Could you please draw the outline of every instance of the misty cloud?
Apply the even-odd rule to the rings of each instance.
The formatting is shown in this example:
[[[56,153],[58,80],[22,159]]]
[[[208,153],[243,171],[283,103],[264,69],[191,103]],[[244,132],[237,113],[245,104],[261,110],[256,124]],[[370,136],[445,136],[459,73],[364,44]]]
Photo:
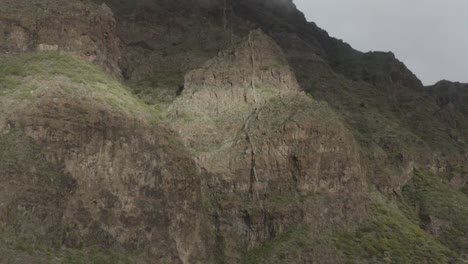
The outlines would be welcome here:
[[[332,36],[342,39],[350,44],[355,48],[362,51],[378,50],[385,51],[392,51],[426,84],[432,84],[442,79],[454,81],[468,82],[468,24],[466,14],[468,10],[468,1],[464,0],[358,0],[294,0],[295,4],[305,14],[309,21],[315,22]]]

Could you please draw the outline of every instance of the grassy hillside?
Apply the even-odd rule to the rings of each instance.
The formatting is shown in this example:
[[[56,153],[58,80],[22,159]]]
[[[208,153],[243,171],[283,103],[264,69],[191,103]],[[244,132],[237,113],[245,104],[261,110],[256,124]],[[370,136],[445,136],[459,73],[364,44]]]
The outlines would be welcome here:
[[[416,224],[410,221],[395,205],[390,203],[383,197],[379,194],[371,194],[371,200],[372,200],[369,220],[353,232],[346,232],[338,234],[334,239],[337,248],[344,252],[349,263],[458,263],[462,263],[457,253],[446,247],[427,233]]]
[[[417,171],[411,181],[403,190],[403,197],[404,203],[412,209],[411,211],[417,216],[418,224],[448,247],[458,252],[463,253],[468,251],[468,196],[460,191],[450,187],[447,180],[428,172]]]
[[[91,109],[96,106],[105,107],[109,110],[118,113],[130,115],[147,115],[153,112],[151,108],[134,97],[130,91],[119,82],[105,73],[98,67],[67,55],[56,53],[26,53],[28,54],[0,55],[0,96],[4,98],[9,98],[15,100],[24,100],[32,102],[39,100],[45,94],[53,91],[76,99]],[[87,95],[86,98],[81,95]]]

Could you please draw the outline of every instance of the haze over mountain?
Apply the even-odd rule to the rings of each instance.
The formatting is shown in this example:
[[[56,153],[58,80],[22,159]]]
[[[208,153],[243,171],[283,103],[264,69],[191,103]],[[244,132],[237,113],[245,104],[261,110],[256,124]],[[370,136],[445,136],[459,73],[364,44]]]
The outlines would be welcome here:
[[[308,20],[316,22],[320,26],[326,29],[332,36],[343,39],[357,49],[363,51],[377,50],[386,51],[392,51],[412,69],[426,85],[431,85],[442,79],[463,82],[468,82],[468,53],[466,48],[468,44],[468,28],[466,24],[465,13],[468,8],[468,2],[457,0],[440,1],[436,0],[390,1],[357,0],[353,1],[333,0],[328,1],[312,0],[294,0],[300,10],[304,12]]]
[[[332,37],[312,22],[308,22],[291,0],[1,0],[0,10],[0,263],[143,263],[209,264],[223,263],[465,263],[468,259],[468,85],[444,80],[427,87],[392,52],[359,52],[345,42]]]

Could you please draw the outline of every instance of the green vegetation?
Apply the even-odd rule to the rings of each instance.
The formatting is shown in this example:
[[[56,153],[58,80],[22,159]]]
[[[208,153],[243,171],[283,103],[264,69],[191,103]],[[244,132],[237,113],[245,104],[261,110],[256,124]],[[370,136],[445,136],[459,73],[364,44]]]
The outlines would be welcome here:
[[[129,264],[134,262],[130,258],[122,256],[113,252],[109,250],[105,250],[100,248],[94,247],[95,248],[77,250],[73,249],[68,249],[63,252],[56,253],[57,257],[63,259],[63,262],[71,264]]]
[[[32,255],[33,254],[35,249],[33,245],[32,245],[21,241],[16,244],[15,249],[16,250],[24,252],[30,255]]]
[[[157,113],[154,108],[150,107],[132,96],[131,92],[116,80],[112,77],[104,72],[98,67],[67,55],[55,53],[29,53],[31,54],[0,55],[0,95],[9,97],[14,99],[34,101],[35,98],[39,98],[41,94],[53,92],[65,95],[69,100],[73,99],[80,103],[86,110],[90,110],[98,108],[105,108],[110,112],[114,112],[122,114],[130,114],[136,117],[145,116],[155,121],[158,119]]]
[[[468,196],[468,183],[464,185],[460,190],[461,192]]]
[[[419,223],[421,227],[431,232],[445,245],[454,250],[461,252],[468,252],[468,198],[465,194],[450,187],[446,180],[431,173],[418,171],[415,174],[412,180],[403,190],[404,203],[414,210],[419,218]]]
[[[55,75],[62,75],[70,78],[73,82],[82,83],[92,83],[99,82],[103,83],[108,82],[110,78],[108,76],[95,66],[81,61],[70,56],[51,52],[45,53],[36,53],[8,55],[2,55],[0,63],[0,77],[13,76],[25,77],[29,76],[40,77],[51,77]]]
[[[242,260],[242,263],[246,264],[265,263],[268,259],[277,258],[280,262],[286,259],[293,259],[301,254],[302,252],[312,248],[313,246],[310,239],[306,228],[302,226],[300,226],[280,235],[271,241],[266,243],[260,247],[252,250],[248,252]]]
[[[26,259],[30,259],[38,263],[55,263],[78,264],[130,264],[135,262],[130,258],[109,250],[98,247],[92,247],[77,249],[72,249],[68,248],[64,249],[60,249],[46,248],[31,244],[20,242],[11,251],[7,251],[14,255],[10,258],[12,263],[16,263],[11,259],[16,259],[24,253],[27,256]]]
[[[444,246],[419,227],[407,219],[395,205],[389,203],[380,194],[370,194],[372,199],[370,220],[353,232],[338,233],[334,239],[337,248],[343,251],[350,263],[359,263],[361,259],[373,259],[383,263],[452,263],[458,260],[457,254]]]

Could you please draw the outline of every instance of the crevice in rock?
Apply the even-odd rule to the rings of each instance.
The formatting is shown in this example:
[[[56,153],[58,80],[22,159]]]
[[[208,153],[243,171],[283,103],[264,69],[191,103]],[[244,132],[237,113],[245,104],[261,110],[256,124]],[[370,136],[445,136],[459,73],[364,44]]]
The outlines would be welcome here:
[[[248,43],[250,50],[250,54],[252,67],[251,86],[253,93],[253,99],[255,104],[257,102],[256,97],[256,91],[255,87],[256,83],[255,84],[256,68],[256,62],[254,49],[252,41],[252,32],[250,32],[248,38]]]
[[[227,6],[227,0],[224,0],[223,14],[224,30],[225,32],[227,29],[228,24],[227,11],[228,7]]]
[[[257,111],[258,113],[258,109],[256,108],[252,114],[248,117],[242,130],[244,131],[246,138],[247,141],[250,146],[251,150],[251,160],[250,179],[250,183],[249,192],[251,197],[254,198],[255,196],[259,196],[255,193],[254,184],[256,182],[258,182],[258,177],[256,169],[256,157],[255,146],[250,135],[248,131],[249,124],[252,117],[254,116],[258,116]]]
[[[242,218],[245,224],[248,228],[248,229],[252,231],[253,230],[252,225],[252,220],[250,215],[248,211],[244,209]]]
[[[254,185],[254,183],[258,181],[257,173],[256,170],[256,166],[255,153],[254,146],[250,137],[249,133],[246,133],[246,137],[248,141],[251,146],[252,150],[251,151],[251,163],[250,182],[250,189],[249,191],[252,197],[253,198],[255,194]]]
[[[222,234],[220,216],[218,212],[216,212],[213,218],[214,218],[215,236],[215,243],[216,243],[214,248],[215,252],[215,256],[217,263],[223,263],[223,261],[225,253],[225,240],[223,235]]]
[[[295,188],[298,189],[299,189],[298,183],[299,185],[299,180],[301,177],[301,166],[300,162],[296,156],[292,156],[290,159],[290,160],[292,164],[292,176],[294,183]]]
[[[178,90],[176,92],[176,96],[180,96],[183,92],[185,88],[185,86],[183,85],[179,85]]]

